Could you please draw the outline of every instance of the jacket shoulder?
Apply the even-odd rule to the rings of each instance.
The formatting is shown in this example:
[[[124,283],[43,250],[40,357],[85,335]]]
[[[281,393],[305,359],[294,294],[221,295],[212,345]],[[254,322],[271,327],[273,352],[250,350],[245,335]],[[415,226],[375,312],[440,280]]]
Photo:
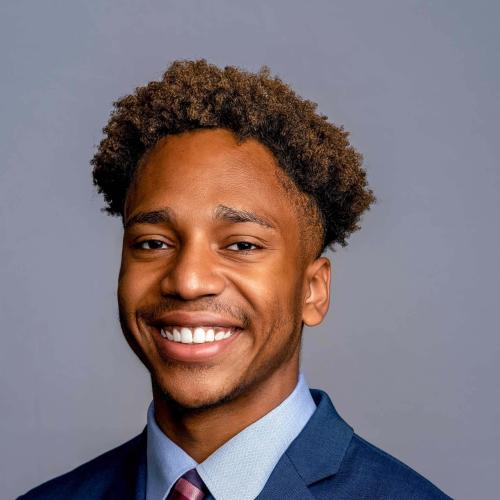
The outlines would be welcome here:
[[[355,498],[383,499],[432,500],[445,500],[450,498],[428,480],[404,463],[355,434],[353,435],[341,466],[333,481],[334,490],[339,492],[339,498],[351,498],[353,494]]]
[[[114,494],[107,495],[111,488],[116,492],[116,484],[119,484],[118,489],[131,492],[135,489],[135,481],[144,446],[144,432],[119,446],[102,454],[95,458],[62,475],[52,479],[34,488],[18,498],[18,500],[61,500],[70,498],[75,499],[93,499],[114,497]]]

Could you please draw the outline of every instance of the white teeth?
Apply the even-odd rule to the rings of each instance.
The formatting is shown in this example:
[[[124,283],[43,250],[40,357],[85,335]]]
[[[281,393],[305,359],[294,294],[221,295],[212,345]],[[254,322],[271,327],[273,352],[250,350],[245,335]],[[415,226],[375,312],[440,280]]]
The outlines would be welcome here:
[[[214,337],[215,341],[220,340],[224,338],[225,332],[221,331],[217,333],[216,333]]]
[[[204,343],[205,341],[205,330],[202,328],[198,327],[194,330],[193,337],[193,343]]]
[[[174,340],[174,337],[172,333],[168,330],[166,330],[162,328],[160,331],[160,333],[163,338],[167,338],[170,340]]]
[[[193,335],[191,329],[182,327],[184,328],[181,328],[181,342],[184,343],[193,343]]]
[[[182,327],[170,329],[162,328],[160,330],[161,336],[171,341],[189,344],[194,343],[198,344],[217,341],[228,338],[233,334],[233,331],[220,329],[216,332],[214,328],[209,328],[197,327],[195,328]]]

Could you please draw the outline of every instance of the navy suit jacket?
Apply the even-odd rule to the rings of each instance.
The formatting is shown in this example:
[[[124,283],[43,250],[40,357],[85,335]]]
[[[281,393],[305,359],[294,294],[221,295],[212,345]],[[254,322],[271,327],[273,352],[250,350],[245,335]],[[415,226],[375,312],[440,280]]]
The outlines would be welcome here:
[[[326,392],[312,389],[311,393],[318,407],[304,428],[282,456],[257,500],[273,500],[356,499],[441,500],[450,498],[430,482],[401,462],[354,434],[352,429],[337,413]],[[18,498],[24,500],[92,500],[96,499],[117,500],[144,500],[146,488],[146,430],[122,445],[61,476],[44,483]]]

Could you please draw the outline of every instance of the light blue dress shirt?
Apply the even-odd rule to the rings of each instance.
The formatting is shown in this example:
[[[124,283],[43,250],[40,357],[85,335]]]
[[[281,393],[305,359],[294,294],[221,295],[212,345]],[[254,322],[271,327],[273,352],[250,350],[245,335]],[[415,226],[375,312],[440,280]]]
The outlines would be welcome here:
[[[199,464],[164,434],[155,422],[153,402],[149,406],[147,418],[147,469],[146,500],[164,500],[177,480],[190,469],[195,468],[216,500],[254,500],[264,487],[276,465],[285,451],[302,430],[316,409],[315,405],[302,372],[294,391],[278,406],[229,440],[206,459]]]

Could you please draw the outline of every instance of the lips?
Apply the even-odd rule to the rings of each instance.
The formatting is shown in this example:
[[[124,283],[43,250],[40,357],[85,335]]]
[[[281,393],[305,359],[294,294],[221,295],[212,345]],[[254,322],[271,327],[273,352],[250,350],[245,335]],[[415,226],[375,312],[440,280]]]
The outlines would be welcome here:
[[[234,320],[211,313],[205,312],[194,312],[174,311],[165,314],[153,322],[155,329],[157,333],[154,338],[160,354],[165,359],[172,359],[187,362],[205,362],[224,353],[242,333],[242,325]]]
[[[244,326],[239,322],[233,319],[229,319],[217,314],[206,312],[195,312],[173,311],[163,315],[155,320],[153,324],[159,327],[174,327],[178,326],[191,328],[202,327],[217,327],[229,329],[240,329]]]

